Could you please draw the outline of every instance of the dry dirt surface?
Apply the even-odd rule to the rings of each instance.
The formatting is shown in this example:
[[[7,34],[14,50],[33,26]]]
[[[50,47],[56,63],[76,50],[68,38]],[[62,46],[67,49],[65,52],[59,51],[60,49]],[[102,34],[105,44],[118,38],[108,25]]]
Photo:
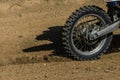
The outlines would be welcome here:
[[[106,54],[99,60],[91,61],[76,61],[66,56],[66,55],[62,49],[61,40],[61,31],[67,18],[68,18],[71,13],[80,7],[86,5],[96,5],[106,9],[105,4],[102,0],[101,1],[95,0],[0,0],[0,54],[0,80],[120,80],[120,38],[119,31],[120,33],[119,29],[114,36],[113,41],[110,48]]]

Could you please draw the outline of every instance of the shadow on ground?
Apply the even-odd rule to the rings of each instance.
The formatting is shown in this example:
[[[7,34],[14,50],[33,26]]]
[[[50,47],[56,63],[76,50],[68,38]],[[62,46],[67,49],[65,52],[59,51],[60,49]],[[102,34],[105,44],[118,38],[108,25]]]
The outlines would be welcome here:
[[[111,45],[106,54],[114,53],[119,52],[120,52],[120,34],[117,34],[113,36],[113,39]]]
[[[54,53],[49,56],[53,55],[66,56],[64,53],[63,47],[62,44],[62,37],[61,39],[62,35],[62,27],[64,26],[53,26],[55,27],[51,27],[47,30],[43,32],[43,34],[38,35],[36,38],[36,40],[40,40],[39,41],[43,40],[47,40],[53,42],[50,44],[46,44],[38,46],[37,46],[32,47],[28,48],[22,50],[27,53],[28,52],[35,52],[42,51],[51,50],[55,50],[52,52]]]
[[[62,43],[61,45],[62,39],[61,40],[62,33],[61,35],[62,31],[62,26],[53,26],[55,27],[51,27],[47,30],[43,32],[43,34],[37,36],[36,39],[37,40],[41,41],[42,40],[47,40],[53,42],[50,44],[46,44],[38,46],[36,46],[24,49],[23,51],[26,52],[33,52],[42,51],[46,50],[44,51],[49,50],[54,50],[54,53],[62,53]]]

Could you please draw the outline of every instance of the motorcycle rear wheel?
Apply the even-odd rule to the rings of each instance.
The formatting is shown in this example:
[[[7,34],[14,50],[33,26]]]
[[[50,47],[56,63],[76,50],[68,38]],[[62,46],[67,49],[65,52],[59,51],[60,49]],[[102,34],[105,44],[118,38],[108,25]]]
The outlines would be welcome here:
[[[105,53],[109,47],[111,43],[112,39],[112,33],[109,34],[99,38],[95,40],[90,40],[89,38],[89,34],[92,32],[98,31],[104,29],[106,24],[112,23],[111,22],[111,21],[110,17],[106,14],[104,10],[96,6],[86,6],[88,7],[84,7],[77,10],[70,16],[66,22],[65,26],[63,28],[63,38],[62,36],[64,48],[66,52],[70,54],[74,59],[79,60],[92,60],[99,59],[103,53]]]

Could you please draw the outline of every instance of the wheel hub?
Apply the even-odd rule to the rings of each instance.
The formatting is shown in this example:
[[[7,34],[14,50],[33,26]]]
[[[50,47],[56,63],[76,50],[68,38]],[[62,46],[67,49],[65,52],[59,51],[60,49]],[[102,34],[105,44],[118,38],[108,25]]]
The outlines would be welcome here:
[[[98,31],[98,26],[94,25],[93,24],[90,28],[89,26],[89,30],[88,28],[84,28],[82,29],[80,35],[81,33],[81,38],[86,45],[93,45],[97,43],[97,40],[90,40],[90,35],[89,37],[90,34],[95,32]]]

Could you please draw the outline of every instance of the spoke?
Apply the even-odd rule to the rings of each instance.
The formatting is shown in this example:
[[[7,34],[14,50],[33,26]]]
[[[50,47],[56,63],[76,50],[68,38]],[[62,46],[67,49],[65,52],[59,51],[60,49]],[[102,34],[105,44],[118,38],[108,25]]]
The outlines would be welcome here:
[[[92,51],[94,48],[94,46],[91,46]]]
[[[94,46],[92,45],[90,47],[92,51],[94,48]]]
[[[87,45],[85,44],[79,49],[84,51],[84,47]]]
[[[85,43],[84,51],[88,50],[87,49],[87,45]]]
[[[77,36],[73,36],[73,41],[81,41],[81,36],[80,38],[78,34]]]
[[[80,38],[75,45],[76,46],[78,46],[80,44],[81,40]]]

